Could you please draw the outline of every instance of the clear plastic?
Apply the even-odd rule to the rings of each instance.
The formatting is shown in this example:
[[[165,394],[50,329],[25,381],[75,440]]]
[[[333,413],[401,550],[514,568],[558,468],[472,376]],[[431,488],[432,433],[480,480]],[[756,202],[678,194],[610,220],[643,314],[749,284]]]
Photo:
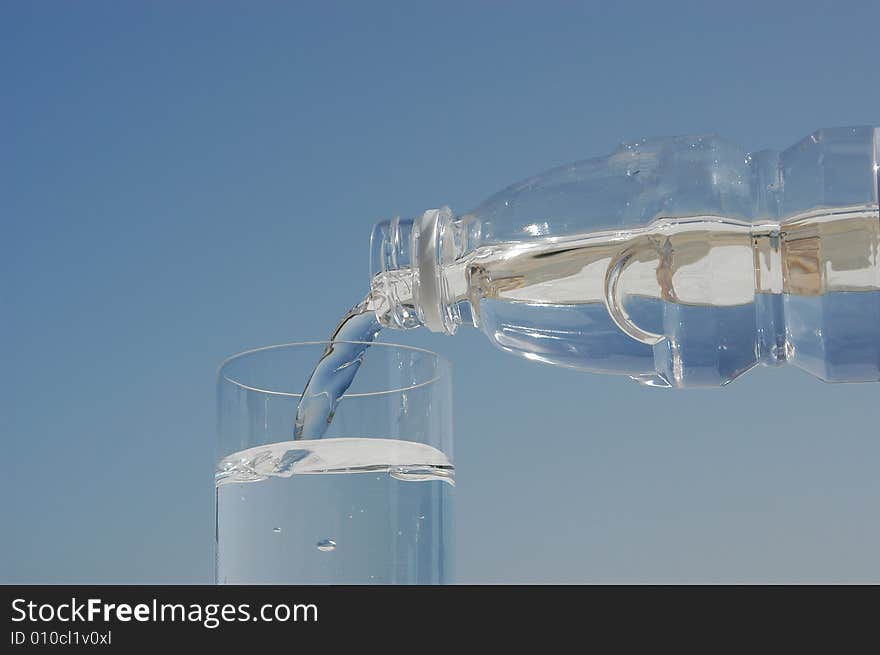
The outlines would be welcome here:
[[[216,473],[216,580],[224,584],[435,584],[452,582],[452,494],[454,483],[450,366],[447,361],[428,351],[389,344],[373,344],[352,383],[336,405],[333,418],[321,439],[295,439],[294,428],[300,394],[315,364],[331,343],[315,342],[269,347],[234,356],[223,364],[218,375],[219,445]],[[364,345],[335,341],[333,347]]]
[[[373,228],[371,304],[383,326],[402,328],[421,326],[452,334],[459,324],[474,324],[502,349],[534,360],[597,372],[628,375],[645,384],[676,387],[725,385],[759,363],[769,365],[793,364],[824,380],[838,382],[880,380],[880,219],[878,215],[879,130],[868,126],[820,130],[786,150],[749,153],[715,135],[646,139],[622,145],[609,156],[567,164],[509,187],[458,218],[446,207],[412,221],[394,219]]]

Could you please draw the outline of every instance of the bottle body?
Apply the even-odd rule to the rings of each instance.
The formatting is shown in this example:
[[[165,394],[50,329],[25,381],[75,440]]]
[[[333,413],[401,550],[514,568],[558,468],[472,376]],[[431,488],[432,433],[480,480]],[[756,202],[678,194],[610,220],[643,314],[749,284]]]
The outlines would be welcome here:
[[[880,219],[877,212],[878,134],[874,128],[840,128],[818,132],[781,153],[771,151],[749,154],[714,136],[646,140],[622,146],[609,156],[564,166],[505,189],[468,214],[456,218],[447,209],[413,222],[399,221],[397,243],[378,226],[373,239],[373,288],[381,321],[398,328],[422,324],[450,333],[459,321],[479,326],[496,346],[531,359],[593,371],[628,375],[646,384],[679,387],[724,385],[757,364],[792,363],[827,381],[880,380]],[[439,304],[444,316],[424,310],[425,302]],[[433,234],[430,249],[417,247]]]

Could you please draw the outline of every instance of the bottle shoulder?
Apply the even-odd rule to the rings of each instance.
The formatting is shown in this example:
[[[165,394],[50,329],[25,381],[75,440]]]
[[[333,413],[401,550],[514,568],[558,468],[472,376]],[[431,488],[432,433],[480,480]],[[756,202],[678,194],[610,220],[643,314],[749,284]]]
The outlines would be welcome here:
[[[765,150],[751,153],[716,134],[653,138],[624,143],[608,155],[565,164],[508,186],[458,219],[468,249],[494,244],[573,235],[597,231],[637,229],[659,219],[707,215],[752,222],[781,219],[818,207],[843,207],[877,202],[877,166],[880,149],[878,130],[870,126],[821,129],[783,151]]]

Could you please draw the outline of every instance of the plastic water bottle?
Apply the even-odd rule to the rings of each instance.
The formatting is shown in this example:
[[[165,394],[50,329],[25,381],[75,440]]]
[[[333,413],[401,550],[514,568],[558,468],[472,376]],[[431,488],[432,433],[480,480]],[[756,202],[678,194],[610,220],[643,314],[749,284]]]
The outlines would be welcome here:
[[[608,156],[565,165],[508,187],[465,215],[457,216],[447,207],[431,210],[414,220],[393,219],[374,226],[371,245],[372,291],[361,310],[372,312],[382,327],[407,328],[421,326],[450,335],[463,323],[478,326],[497,347],[533,360],[596,372],[627,375],[645,384],[668,387],[725,385],[756,365],[793,364],[828,382],[880,380],[880,219],[878,215],[878,171],[880,130],[869,127],[822,129],[784,151],[747,152],[716,136],[691,136],[642,140],[624,144]]]

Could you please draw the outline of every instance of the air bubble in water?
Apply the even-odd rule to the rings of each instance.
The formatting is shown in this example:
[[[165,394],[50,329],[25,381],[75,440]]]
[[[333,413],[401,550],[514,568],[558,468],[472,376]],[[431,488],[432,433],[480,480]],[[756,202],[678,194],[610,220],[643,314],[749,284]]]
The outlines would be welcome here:
[[[282,532],[282,528],[278,527],[274,527],[276,528],[273,528],[273,533],[280,533]]]
[[[330,552],[335,550],[337,546],[336,542],[331,539],[321,539],[316,545],[317,549],[323,552]]]

